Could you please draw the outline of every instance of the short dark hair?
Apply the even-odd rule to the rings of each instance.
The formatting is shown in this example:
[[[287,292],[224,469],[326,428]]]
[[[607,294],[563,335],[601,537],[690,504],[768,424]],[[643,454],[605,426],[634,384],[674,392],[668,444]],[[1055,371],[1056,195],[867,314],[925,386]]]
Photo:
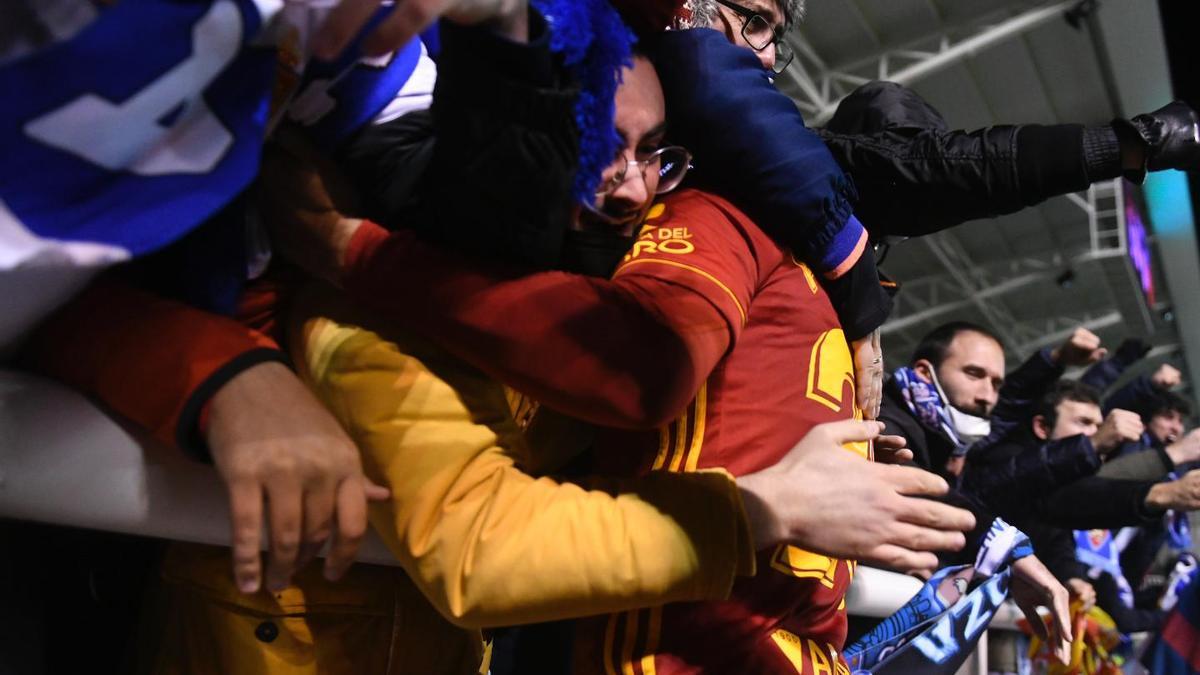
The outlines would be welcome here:
[[[911,360],[912,364],[919,360],[928,360],[935,368],[940,367],[946,357],[949,346],[956,336],[965,332],[974,332],[990,338],[1004,349],[1003,343],[997,336],[987,329],[974,323],[963,321],[956,321],[939,326],[923,337],[914,352]]]
[[[1042,416],[1045,420],[1047,426],[1052,428],[1057,420],[1057,406],[1064,401],[1073,401],[1083,403],[1093,404],[1099,407],[1101,403],[1101,394],[1096,388],[1076,380],[1062,379],[1046,392],[1038,403],[1034,410],[1034,414]]]
[[[1171,391],[1158,391],[1153,395],[1145,400],[1140,413],[1143,420],[1146,424],[1155,416],[1167,414],[1171,412],[1177,412],[1184,418],[1191,416],[1192,408],[1190,401]]]

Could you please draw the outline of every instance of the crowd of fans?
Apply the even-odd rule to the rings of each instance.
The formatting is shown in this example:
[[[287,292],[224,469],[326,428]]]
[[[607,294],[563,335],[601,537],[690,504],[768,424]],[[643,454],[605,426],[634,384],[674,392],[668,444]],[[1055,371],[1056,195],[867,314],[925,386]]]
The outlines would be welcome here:
[[[138,73],[80,104],[70,92],[6,115],[28,141],[92,164],[86,181],[32,196],[6,164],[0,190],[20,236],[123,244],[143,236],[115,214],[114,184],[182,175],[179,184],[119,184],[158,208],[146,227],[160,243],[84,266],[76,250],[24,257],[16,236],[1,279],[26,299],[4,334],[13,363],[80,389],[148,435],[215,466],[228,491],[233,550],[173,542],[158,563],[136,645],[138,669],[164,673],[848,673],[846,593],[859,563],[927,578],[966,563],[963,581],[1001,575],[1032,627],[1066,661],[1073,638],[1072,614],[1100,607],[1123,633],[1156,631],[1195,563],[1185,515],[1200,505],[1200,438],[1173,365],[1131,378],[1150,346],[1133,336],[1111,352],[1084,328],[1008,372],[1003,342],[986,327],[956,320],[930,331],[904,365],[886,372],[879,334],[898,288],[877,269],[872,244],[1015,211],[1103,180],[1200,165],[1197,114],[1183,102],[1106,125],[1005,125],[955,131],[915,92],[885,81],[863,85],[843,101],[826,127],[812,130],[771,78],[790,64],[787,30],[803,17],[802,0],[418,0],[288,4],[273,18],[267,3],[55,0],[0,9],[0,77],[28,85],[68,55],[102,64],[112,51],[136,51],[129,31],[151,25],[197,40],[153,74]],[[223,169],[158,171],[215,143],[231,153],[251,142],[238,177],[202,182]],[[36,294],[23,272],[63,273],[95,274],[84,288]],[[399,566],[352,565],[368,527],[378,533]],[[274,19],[293,28],[277,48],[263,49],[250,29]],[[40,225],[72,199],[73,237]],[[234,110],[218,104],[234,82],[249,121],[237,134]],[[161,133],[109,122],[107,115],[147,118]]]

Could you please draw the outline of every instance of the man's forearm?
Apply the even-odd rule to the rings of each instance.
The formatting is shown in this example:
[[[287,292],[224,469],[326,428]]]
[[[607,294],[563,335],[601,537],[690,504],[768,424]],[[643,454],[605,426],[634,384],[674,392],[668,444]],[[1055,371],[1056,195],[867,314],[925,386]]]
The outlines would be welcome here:
[[[1097,473],[1098,477],[1125,480],[1163,480],[1175,466],[1165,451],[1154,448],[1122,455],[1105,462]]]
[[[1037,513],[1039,517],[1054,525],[1076,529],[1113,529],[1121,527],[1146,524],[1161,516],[1162,510],[1146,500],[1153,487],[1152,482],[1113,480],[1091,476],[1059,489],[1038,504]]]
[[[481,263],[421,242],[410,232],[387,233],[371,223],[365,223],[349,262],[345,286],[352,294],[440,342],[450,351],[501,381],[562,412],[594,423],[623,428],[653,428],[674,417],[690,400],[730,344],[732,330],[705,299],[678,286],[638,278],[609,281],[556,272],[529,274],[502,265]],[[579,382],[592,383],[581,390]]]
[[[727,596],[737,576],[754,574],[754,545],[735,480],[720,470],[681,474],[656,472],[644,477],[573,484],[529,476],[517,468],[513,457],[527,449],[504,446],[519,442],[500,386],[429,342],[394,327],[381,328],[388,338],[348,321],[316,317],[325,311],[349,313],[344,303],[328,300],[328,308],[310,297],[301,300],[294,345],[302,374],[359,445],[366,473],[392,491],[392,500],[372,506],[372,523],[419,588],[444,615],[461,626],[493,626],[571,618],[677,601],[719,600]]]
[[[864,226],[852,216],[854,189],[821,140],[809,130],[792,102],[772,85],[753,52],[730,43],[723,34],[706,28],[663,33],[653,52],[663,85],[672,137],[692,151],[703,166],[696,178],[736,204],[775,240],[791,248],[819,274],[835,278],[852,268],[866,251]],[[739,120],[732,128],[729,120]]]
[[[179,446],[199,456],[205,455],[199,424],[202,408],[219,387],[247,368],[266,361],[281,361],[285,358],[270,338],[230,320],[133,287],[121,280],[105,276],[49,318],[32,337],[19,359],[24,366],[58,379],[94,397],[167,444]]]

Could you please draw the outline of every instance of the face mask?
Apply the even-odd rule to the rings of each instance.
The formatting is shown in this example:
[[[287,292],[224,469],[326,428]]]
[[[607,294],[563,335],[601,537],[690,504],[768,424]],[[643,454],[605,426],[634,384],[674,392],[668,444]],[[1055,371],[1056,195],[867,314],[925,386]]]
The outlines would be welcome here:
[[[560,267],[565,271],[591,276],[609,278],[624,255],[631,249],[636,239],[634,235],[626,236],[603,231],[588,231],[568,230],[564,236],[563,253]]]
[[[961,440],[968,445],[986,437],[991,432],[990,420],[987,418],[975,416],[960,410],[953,405],[938,380],[935,369],[931,369],[933,382],[944,403],[952,425]]]

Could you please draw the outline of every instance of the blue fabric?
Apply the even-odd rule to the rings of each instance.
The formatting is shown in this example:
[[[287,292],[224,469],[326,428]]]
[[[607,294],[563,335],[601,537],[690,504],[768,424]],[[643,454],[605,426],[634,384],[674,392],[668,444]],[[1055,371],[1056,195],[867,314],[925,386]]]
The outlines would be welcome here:
[[[427,29],[419,35],[419,39],[424,43],[428,55],[436,62],[441,52],[441,41],[440,37],[439,24],[435,22]]]
[[[1191,550],[1193,544],[1188,513],[1171,510],[1164,515],[1167,537],[1167,543],[1176,551],[1186,551]]]
[[[1074,535],[1076,546],[1076,559],[1083,564],[1106,572],[1115,580],[1121,601],[1128,607],[1133,607],[1134,598],[1132,589],[1124,574],[1120,564],[1120,551],[1116,546],[1112,532],[1108,530],[1093,529],[1095,530],[1075,530]]]
[[[966,449],[967,444],[961,440],[954,428],[948,409],[948,402],[944,401],[935,384],[923,381],[911,367],[903,366],[894,372],[893,377],[909,410],[927,427],[941,432],[961,451]]]
[[[135,257],[174,242],[229,202],[256,174],[275,62],[274,50],[246,48],[259,31],[262,18],[249,0],[212,0],[204,2],[174,2],[167,0],[126,0],[101,12],[97,19],[72,38],[0,67],[0,91],[21,93],[5,97],[0,116],[0,198],[27,229],[42,237],[107,244],[128,250]],[[187,144],[168,132],[182,124],[194,128],[199,119],[213,124],[198,143]],[[188,66],[205,62],[207,66],[188,73]],[[147,102],[140,114],[135,107],[138,101]]]
[[[706,28],[664,32],[652,50],[665,93],[672,141],[688,148],[695,156],[696,182],[731,199],[774,239],[791,247],[797,255],[821,273],[831,272],[849,258],[865,230],[851,215],[856,191],[821,139],[806,127],[792,100],[777,90],[753,51],[731,44],[722,33]]]
[[[973,649],[976,642],[1008,594],[1012,562],[1033,553],[1028,537],[1015,527],[997,518],[993,522],[982,544],[974,567],[960,566],[940,569],[909,602],[843,651],[852,673],[870,675],[921,673],[949,675],[955,673]],[[966,592],[970,582],[978,583],[970,592]]]
[[[881,661],[898,646],[904,636],[912,633],[914,629],[928,624],[962,597],[962,592],[955,593],[949,588],[941,588],[948,578],[969,569],[967,564],[939,569],[907,603],[850,646],[844,650],[849,666],[856,671],[871,667]]]
[[[1011,583],[1011,570],[1006,569],[975,588],[965,598],[945,612],[909,642],[900,646],[883,660],[868,671],[857,670],[852,672],[866,672],[872,675],[909,675],[915,673],[926,675],[954,675],[973,651],[976,643],[1008,595]]]
[[[306,95],[328,95],[330,108],[309,127],[311,138],[325,149],[334,149],[351,134],[369,122],[389,104],[409,79],[417,65],[421,54],[421,39],[415,38],[392,54],[385,64],[379,65],[359,59],[361,43],[379,21],[386,17],[391,8],[385,8],[376,14],[351,45],[336,59],[330,62],[313,60],[306,67],[297,100]]]
[[[1196,576],[1179,594],[1179,601],[1167,618],[1162,631],[1154,637],[1144,654],[1142,662],[1154,675],[1200,675],[1200,576]]]

